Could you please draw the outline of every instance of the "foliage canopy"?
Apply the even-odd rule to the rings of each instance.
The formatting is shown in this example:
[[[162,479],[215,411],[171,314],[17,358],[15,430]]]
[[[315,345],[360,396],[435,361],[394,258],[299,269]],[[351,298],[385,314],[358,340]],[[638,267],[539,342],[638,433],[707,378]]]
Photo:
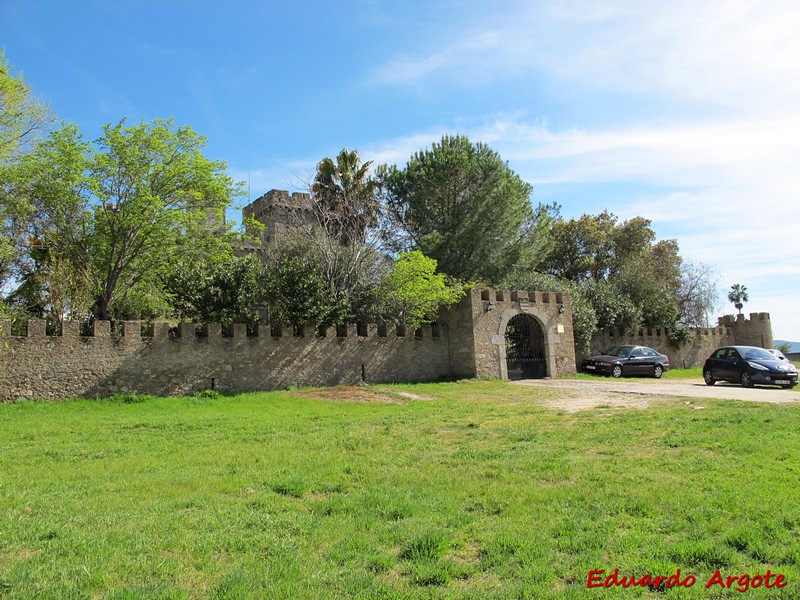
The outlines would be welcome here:
[[[472,143],[464,136],[445,136],[428,149],[415,153],[403,169],[385,165],[378,168],[377,175],[383,190],[387,221],[385,232],[396,250],[419,250],[427,256],[436,260],[441,271],[460,280],[499,282],[515,268],[521,265],[534,269],[549,247],[548,227],[554,207],[539,206],[534,212],[529,199],[533,188],[513,172],[498,154],[482,143]]]
[[[19,162],[10,189],[29,203],[29,215],[22,226],[31,259],[21,266],[22,280],[38,281],[37,303],[59,318],[63,307],[75,314],[90,307],[95,317],[106,319],[125,318],[132,294],[146,290],[161,294],[161,283],[180,257],[191,254],[195,260],[233,252],[224,225],[224,210],[240,190],[224,172],[225,164],[202,156],[205,139],[188,127],[175,127],[171,121],[158,120],[148,123],[107,125],[96,142],[86,142],[74,126],[64,125]],[[54,272],[48,261],[36,260],[36,248],[59,260],[67,279],[79,273],[93,298],[87,308],[68,301],[61,307],[54,305]]]

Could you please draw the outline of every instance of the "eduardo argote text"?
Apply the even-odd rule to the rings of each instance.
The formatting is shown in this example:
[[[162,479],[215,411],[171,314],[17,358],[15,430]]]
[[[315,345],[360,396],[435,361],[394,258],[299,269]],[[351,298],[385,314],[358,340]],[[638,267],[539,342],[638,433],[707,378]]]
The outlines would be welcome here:
[[[696,577],[690,574],[682,577],[680,568],[670,575],[662,575],[654,576],[648,573],[638,576],[634,575],[620,576],[618,567],[607,574],[604,569],[595,569],[588,572],[586,588],[639,587],[653,587],[654,589],[680,587],[688,588],[694,586],[697,581]],[[705,589],[716,588],[734,589],[739,592],[744,592],[761,587],[768,588],[781,588],[786,586],[787,582],[783,573],[773,573],[768,568],[764,574],[744,574],[723,576],[719,570],[715,571],[704,585]]]

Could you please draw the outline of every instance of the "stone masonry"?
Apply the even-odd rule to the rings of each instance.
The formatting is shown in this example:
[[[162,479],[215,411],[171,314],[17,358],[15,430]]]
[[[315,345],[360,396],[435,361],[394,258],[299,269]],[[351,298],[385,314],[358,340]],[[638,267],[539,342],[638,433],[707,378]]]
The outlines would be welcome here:
[[[267,244],[272,242],[296,228],[296,221],[309,219],[308,213],[312,198],[307,193],[295,192],[290,195],[288,191],[273,189],[252,202],[243,208],[243,215],[245,219],[252,218],[266,226],[262,238],[262,243]]]
[[[702,328],[694,329],[691,341],[680,348],[675,348],[670,342],[664,330],[657,328],[643,328],[631,336],[615,330],[606,329],[598,333],[592,340],[592,354],[597,354],[613,345],[632,344],[647,346],[669,356],[672,368],[682,368],[700,366],[717,347],[729,345],[748,345],[766,348],[774,348],[774,342],[769,313],[750,313],[748,320],[743,314],[722,316],[718,320],[718,326],[713,328]]]
[[[80,336],[77,322],[65,322],[61,336],[45,336],[45,321],[28,320],[26,336],[11,336],[8,322],[0,322],[0,402],[24,398],[62,399],[79,396],[101,397],[124,391],[161,395],[179,395],[210,388],[234,392],[282,389],[287,387],[386,382],[406,382],[473,377],[507,378],[504,335],[510,317],[526,313],[542,328],[548,376],[559,376],[576,371],[568,296],[544,292],[516,292],[472,289],[459,304],[442,314],[438,324],[414,331],[373,325],[330,326],[320,331],[263,325],[249,334],[245,325],[235,325],[224,335],[220,325],[184,323],[172,328],[166,323],[125,322],[113,336],[108,321],[96,321],[90,336]]]

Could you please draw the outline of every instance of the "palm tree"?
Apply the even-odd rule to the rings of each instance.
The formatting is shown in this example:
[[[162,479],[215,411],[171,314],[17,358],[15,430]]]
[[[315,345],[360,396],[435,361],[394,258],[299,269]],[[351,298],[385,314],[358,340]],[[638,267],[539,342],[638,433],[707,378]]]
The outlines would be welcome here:
[[[326,230],[344,246],[364,241],[367,230],[376,224],[379,210],[379,203],[377,197],[377,182],[368,176],[371,160],[362,164],[358,152],[344,149],[337,155],[335,163],[331,158],[324,158],[317,166],[317,171],[312,188],[312,192],[315,200],[326,216]]]
[[[737,283],[732,286],[731,290],[728,294],[728,300],[733,303],[738,310],[740,315],[742,313],[742,309],[745,302],[749,301],[749,299],[746,286],[741,285]]]

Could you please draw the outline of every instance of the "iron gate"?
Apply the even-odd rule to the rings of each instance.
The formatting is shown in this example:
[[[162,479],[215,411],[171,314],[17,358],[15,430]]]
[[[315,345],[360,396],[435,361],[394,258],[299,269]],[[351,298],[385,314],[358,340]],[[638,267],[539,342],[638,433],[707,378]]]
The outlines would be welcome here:
[[[520,314],[511,318],[505,330],[505,340],[508,380],[542,378],[547,376],[547,370],[544,352],[544,336],[540,325],[532,316]]]

